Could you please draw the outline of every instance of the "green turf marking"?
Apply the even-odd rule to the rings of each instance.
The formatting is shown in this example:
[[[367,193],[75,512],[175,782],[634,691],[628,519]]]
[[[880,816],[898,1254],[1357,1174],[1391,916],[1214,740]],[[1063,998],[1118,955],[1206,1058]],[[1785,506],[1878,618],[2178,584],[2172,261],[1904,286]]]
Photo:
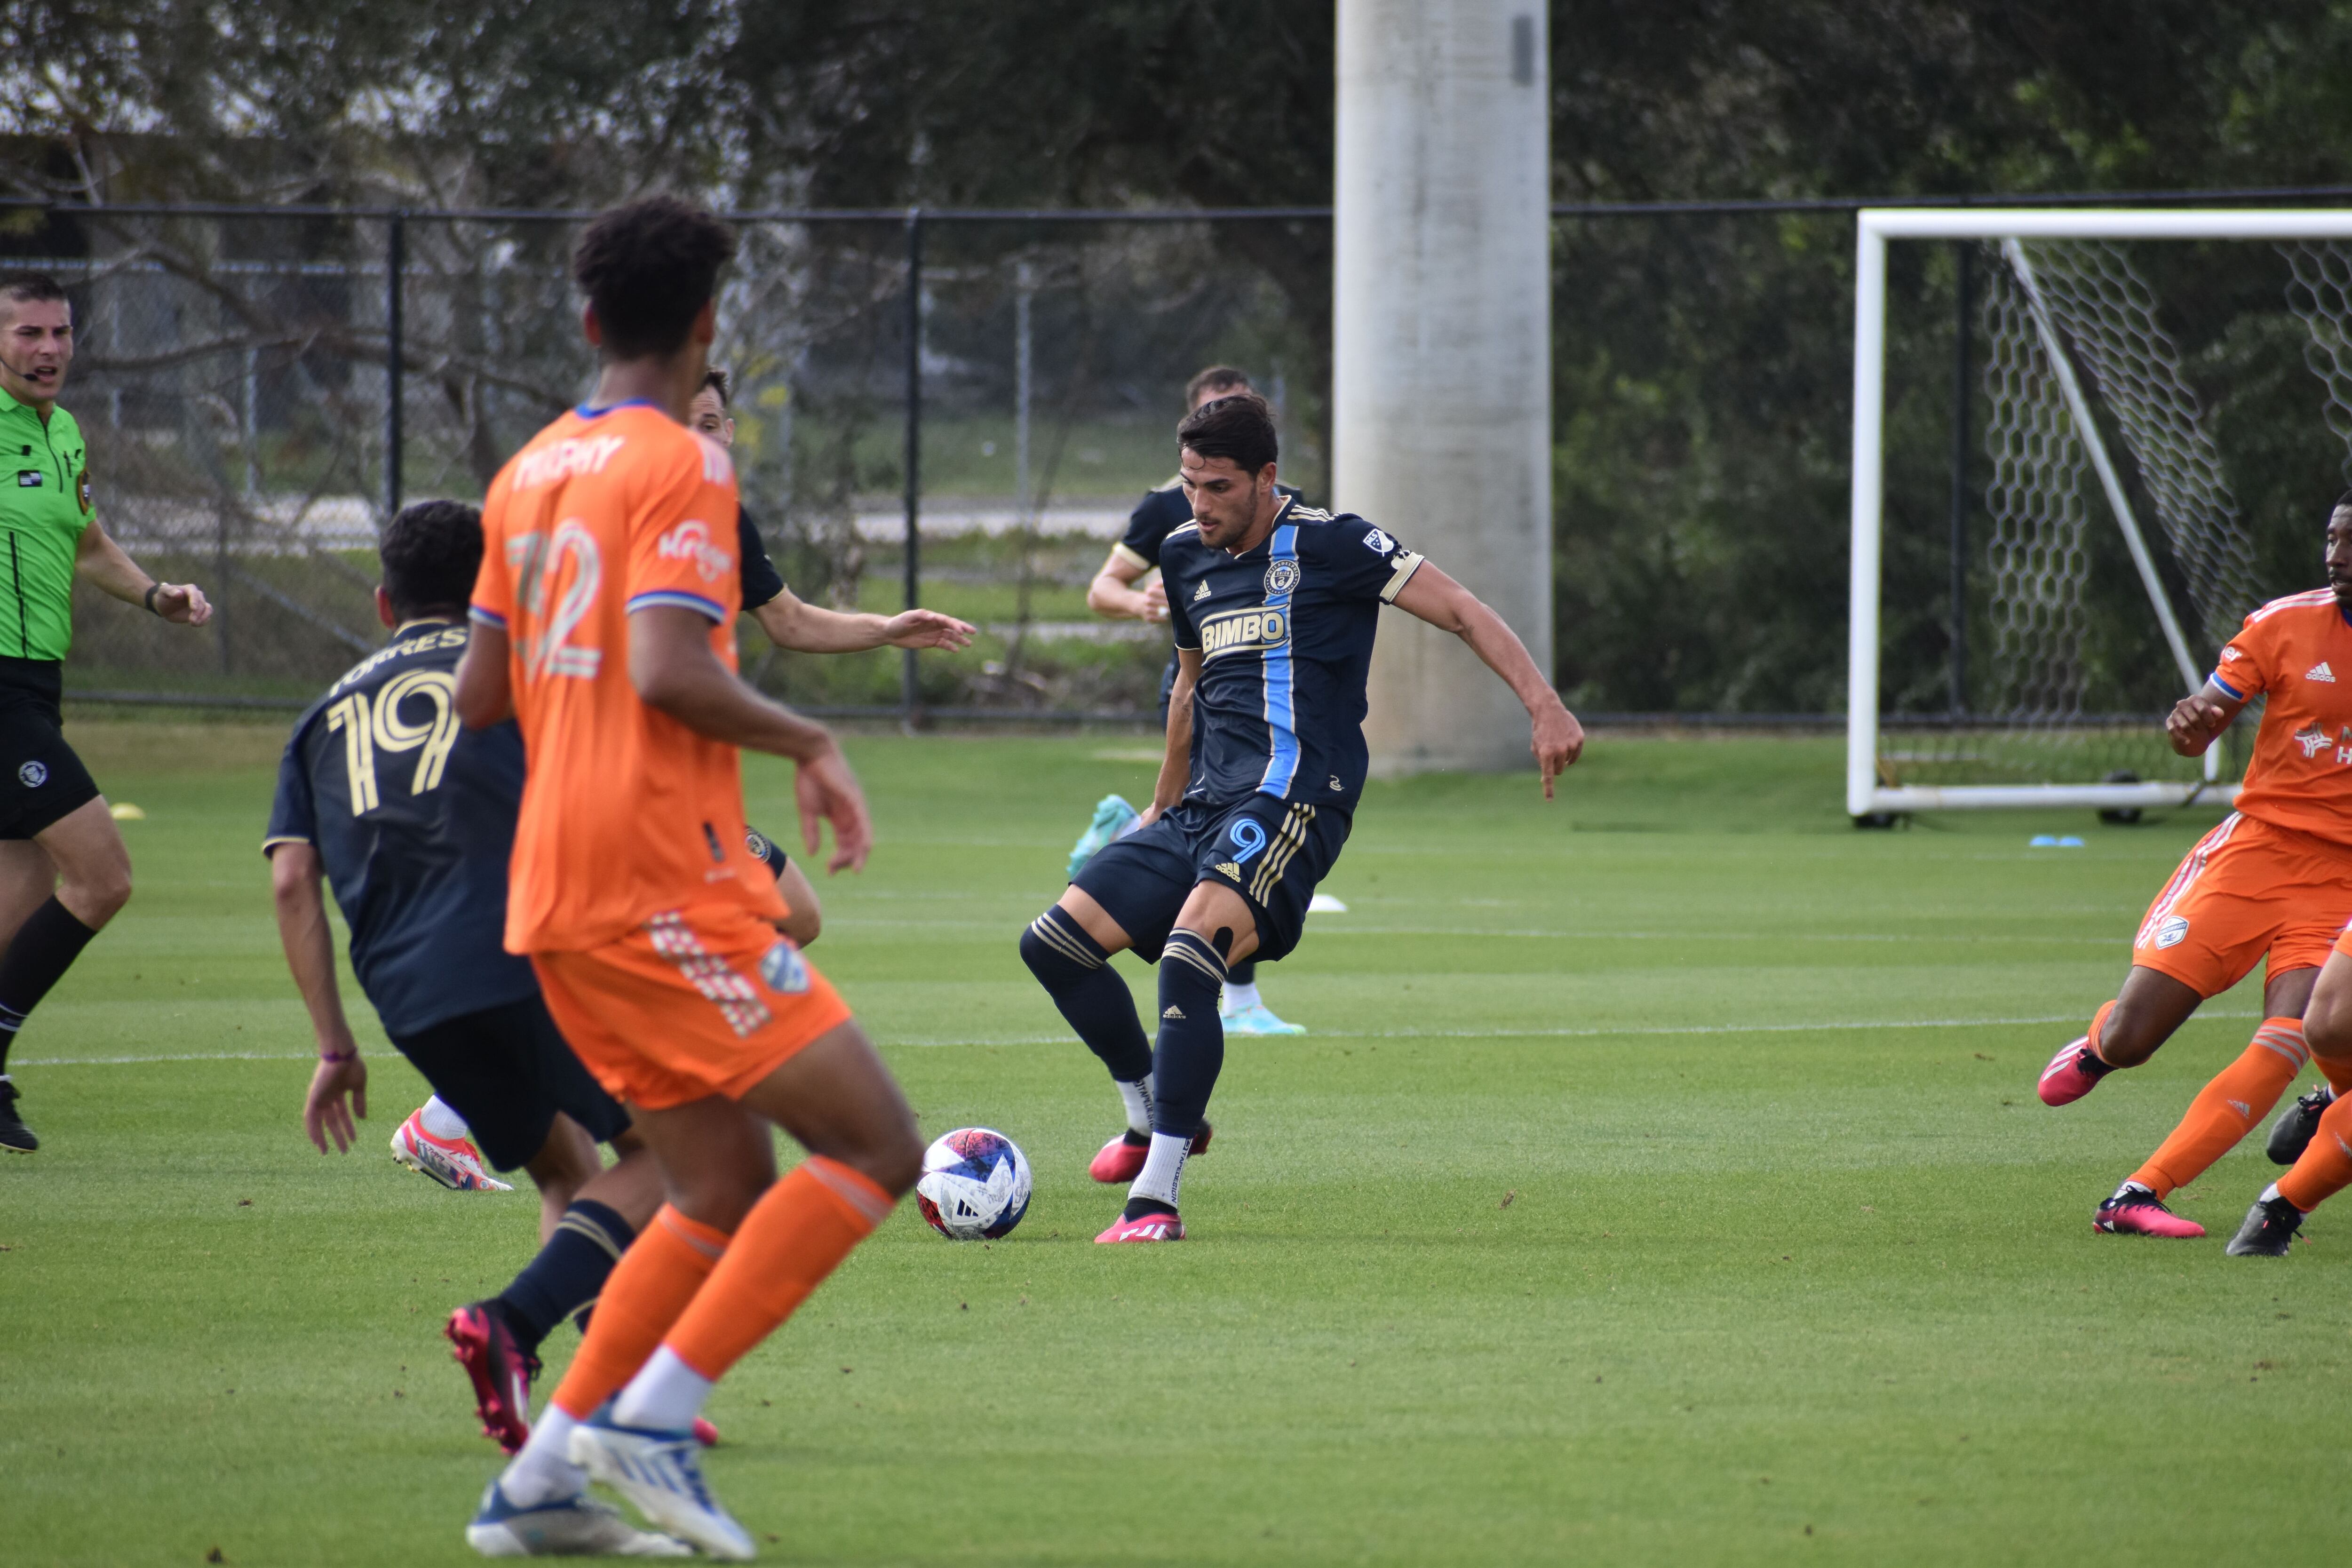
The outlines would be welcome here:
[[[1374,785],[1330,889],[1349,901],[1262,984],[1304,1039],[1232,1043],[1213,1151],[1190,1171],[1184,1245],[1109,1252],[1088,1243],[1116,1206],[1082,1172],[1117,1115],[1098,1067],[1067,1037],[1013,953],[1096,797],[1148,794],[1152,766],[1089,741],[857,740],[883,841],[863,878],[821,880],[830,923],[815,952],[883,1041],[930,1131],[977,1121],[1010,1131],[1038,1168],[1032,1217],[993,1247],[941,1243],[903,1211],[717,1395],[713,1482],[776,1562],[947,1565],[1633,1563],[2318,1563],[2341,1556],[2348,1228],[2326,1208],[2281,1262],[2090,1233],[2090,1206],[2155,1143],[2258,1015],[2251,987],[2219,1001],[2152,1063],[2061,1112],[2033,1100],[2042,1062],[2116,984],[2138,913],[2210,814],[2116,829],[2081,814],[1948,819],[1870,835],[1844,824],[1835,742],[1601,742],[1547,808],[1529,776]],[[258,845],[277,741],[268,732],[152,724],[76,725],[110,795],[137,802],[138,896],[28,1027],[17,1055],[42,1153],[0,1163],[0,1559],[21,1563],[400,1564],[467,1563],[460,1530],[495,1463],[435,1330],[449,1305],[497,1288],[533,1245],[530,1196],[452,1196],[392,1166],[381,1142],[423,1089],[367,1022],[373,1111],[356,1155],[319,1156],[298,1130],[308,1030],[278,954]],[[2252,1147],[2228,1157],[2177,1205],[2218,1232],[2231,1227],[2272,1170]],[[793,841],[785,769],[752,763],[752,818]],[[2086,850],[2028,851],[2041,831],[2082,833]]]

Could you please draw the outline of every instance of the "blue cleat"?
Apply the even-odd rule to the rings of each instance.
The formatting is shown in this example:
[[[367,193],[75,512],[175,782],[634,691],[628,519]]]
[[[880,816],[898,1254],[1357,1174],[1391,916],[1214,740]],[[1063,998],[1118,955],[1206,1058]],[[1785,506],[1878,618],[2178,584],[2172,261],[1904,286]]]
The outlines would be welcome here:
[[[1073,879],[1084,865],[1102,849],[1123,835],[1140,814],[1123,797],[1115,794],[1106,796],[1097,803],[1088,827],[1076,841],[1069,857],[1067,875]]]
[[[608,1409],[602,1409],[574,1428],[568,1439],[568,1458],[595,1479],[619,1491],[655,1524],[687,1540],[714,1558],[751,1561],[757,1553],[751,1537],[710,1494],[699,1468],[700,1444],[691,1428],[668,1431],[623,1426],[614,1422]]]
[[[467,1529],[467,1543],[485,1557],[522,1557],[539,1555],[593,1555],[677,1558],[693,1554],[688,1543],[665,1535],[640,1531],[629,1524],[616,1510],[579,1494],[526,1509],[510,1503],[494,1479],[485,1492],[480,1510]]]
[[[1233,1012],[1221,1012],[1220,1016],[1224,1032],[1229,1036],[1301,1036],[1307,1032],[1305,1026],[1282,1020],[1261,1003]]]

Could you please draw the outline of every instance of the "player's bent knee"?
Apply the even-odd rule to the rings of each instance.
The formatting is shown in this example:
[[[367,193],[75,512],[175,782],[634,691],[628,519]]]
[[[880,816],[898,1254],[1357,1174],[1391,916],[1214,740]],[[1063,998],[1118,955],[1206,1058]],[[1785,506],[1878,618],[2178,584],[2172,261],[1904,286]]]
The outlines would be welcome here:
[[[2303,1019],[2306,1043],[2315,1058],[2352,1058],[2352,985],[2332,987],[2323,983],[2314,993],[2306,1005]]]

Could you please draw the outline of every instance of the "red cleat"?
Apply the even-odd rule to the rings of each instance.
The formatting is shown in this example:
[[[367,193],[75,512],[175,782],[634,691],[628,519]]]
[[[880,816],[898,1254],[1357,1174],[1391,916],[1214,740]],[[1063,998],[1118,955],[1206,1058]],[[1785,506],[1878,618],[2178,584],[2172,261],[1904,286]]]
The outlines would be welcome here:
[[[1128,1131],[1108,1143],[1095,1156],[1088,1169],[1093,1181],[1105,1184],[1131,1183],[1142,1171],[1149,1152],[1149,1137]],[[1197,1156],[1204,1152],[1213,1139],[1213,1128],[1203,1121],[1189,1149],[1189,1155]]]
[[[1177,1241],[1184,1239],[1186,1234],[1180,1217],[1173,1213],[1152,1213],[1132,1220],[1122,1217],[1095,1238],[1097,1244]]]
[[[2068,1104],[2088,1094],[2112,1068],[2095,1056],[2084,1036],[2063,1047],[2046,1067],[2036,1086],[2040,1099],[2053,1108]]]
[[[2099,1206],[2093,1220],[2095,1232],[2138,1235],[2156,1237],[2183,1239],[2204,1237],[2208,1232],[2199,1224],[2172,1213],[2149,1189],[2128,1184]]]
[[[482,1301],[454,1310],[443,1331],[453,1346],[453,1357],[467,1372],[476,1389],[478,1413],[485,1436],[491,1437],[507,1454],[518,1453],[530,1435],[529,1397],[530,1385],[540,1370],[538,1358],[522,1353],[500,1317]]]

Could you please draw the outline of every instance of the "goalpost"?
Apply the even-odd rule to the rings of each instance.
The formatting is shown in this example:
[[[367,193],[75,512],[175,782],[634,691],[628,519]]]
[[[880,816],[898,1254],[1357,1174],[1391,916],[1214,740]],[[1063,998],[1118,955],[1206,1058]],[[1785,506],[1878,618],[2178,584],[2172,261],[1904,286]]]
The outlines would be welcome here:
[[[1884,209],[1858,214],[1852,479],[1847,809],[1857,820],[1924,810],[2046,806],[2130,810],[2235,798],[2218,742],[2199,764],[2170,757],[2150,743],[2159,718],[2086,710],[2084,588],[2097,526],[2115,528],[2167,654],[2176,694],[2200,688],[2219,647],[2260,598],[2252,549],[2207,410],[2189,383],[2158,294],[2126,246],[2154,241],[2263,241],[2284,302],[2336,441],[2352,445],[2352,211]],[[1883,745],[1882,636],[1889,241],[1978,242],[1990,273],[1982,316],[1994,473],[1984,498],[1994,526],[1984,565],[1993,645],[1990,705],[1939,717],[1927,750],[1895,751]],[[2148,515],[2196,616],[2185,626],[2142,521]],[[2115,738],[2129,730],[2138,749],[2127,756]],[[2146,778],[2115,761],[2173,776]]]

